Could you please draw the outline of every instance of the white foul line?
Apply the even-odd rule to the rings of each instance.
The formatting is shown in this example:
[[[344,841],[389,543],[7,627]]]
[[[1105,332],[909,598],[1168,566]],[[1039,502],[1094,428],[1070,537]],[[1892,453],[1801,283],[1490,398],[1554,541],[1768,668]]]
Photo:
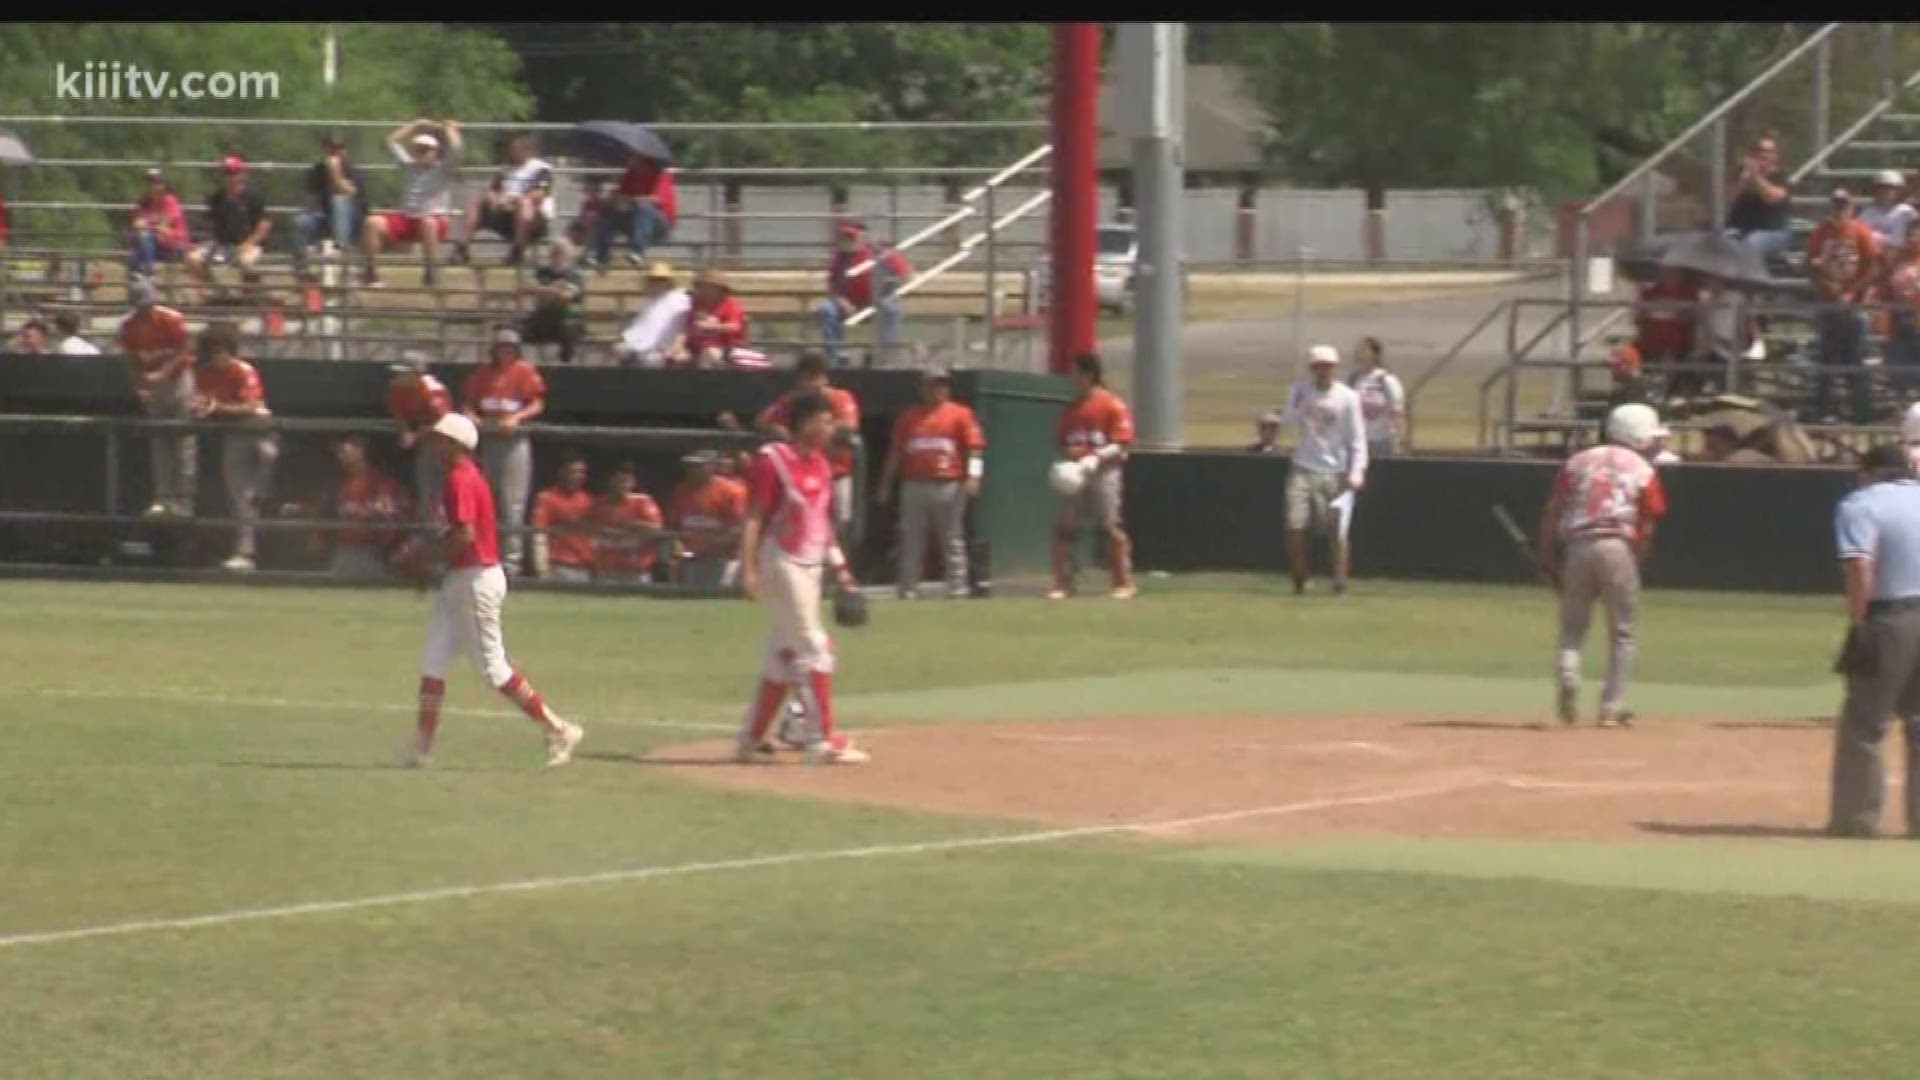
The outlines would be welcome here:
[[[0,936],[0,949],[208,927],[386,907],[432,903],[483,896],[631,882],[688,875],[760,869],[803,864],[1041,844],[1126,833],[1154,833],[1247,819],[1389,803],[1442,795],[1484,785],[1485,778],[1475,777],[1365,794],[1327,797],[1270,806],[1167,819],[1076,827],[978,837],[812,851],[625,869],[578,875],[550,877],[230,911],[183,918],[156,918],[70,929]]]
[[[412,703],[297,700],[273,697],[238,697],[180,692],[119,691],[72,688],[43,688],[31,692],[42,697],[77,699],[146,701],[228,707],[302,709],[329,711],[365,711],[413,713],[417,706]],[[622,723],[641,726],[704,731],[735,731],[735,725],[666,720],[635,720]],[[443,707],[442,715],[505,718],[519,717],[519,713],[506,710],[463,707]]]

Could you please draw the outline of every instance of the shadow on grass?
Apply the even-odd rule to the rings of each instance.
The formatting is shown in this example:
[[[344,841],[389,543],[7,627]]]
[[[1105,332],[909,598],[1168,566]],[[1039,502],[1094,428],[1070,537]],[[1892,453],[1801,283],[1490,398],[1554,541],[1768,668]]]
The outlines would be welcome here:
[[[730,754],[711,758],[681,758],[673,759],[649,757],[630,753],[602,752],[583,752],[575,753],[575,759],[613,764],[625,764],[664,767],[703,767],[738,766]]]
[[[1686,837],[1804,839],[1819,839],[1828,836],[1823,828],[1808,826],[1787,826],[1745,823],[1709,823],[1637,822],[1636,827],[1647,832],[1663,835]]]
[[[1712,721],[1708,726],[1716,729],[1737,731],[1748,730],[1805,730],[1811,728],[1831,728],[1835,720],[1831,717],[1806,717],[1802,718],[1782,718],[1766,720],[1728,721]]]
[[[220,767],[286,771],[400,771],[402,766],[391,762],[362,762],[358,763],[305,761],[224,761],[218,763]],[[440,770],[445,771],[462,771],[458,770]]]
[[[1537,730],[1539,722],[1521,721],[1504,721],[1473,719],[1431,719],[1408,721],[1405,726],[1413,728],[1423,728],[1484,731],[1528,731]]]

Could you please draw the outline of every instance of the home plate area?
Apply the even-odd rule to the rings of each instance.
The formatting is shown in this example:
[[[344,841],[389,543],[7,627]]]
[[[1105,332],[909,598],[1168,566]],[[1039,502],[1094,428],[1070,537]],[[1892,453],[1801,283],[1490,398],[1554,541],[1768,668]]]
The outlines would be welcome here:
[[[1037,723],[924,725],[861,730],[858,739],[875,754],[870,767],[811,769],[785,754],[779,764],[688,769],[697,782],[891,807],[1067,825],[1137,825],[1140,833],[1171,838],[1237,841],[1347,835],[1516,838],[1789,837],[1810,835],[1824,817],[1831,730],[1826,721],[1646,721],[1629,731],[1582,727],[1539,731],[1499,718],[1348,717],[1122,718]],[[663,750],[662,760],[708,763],[727,758],[730,744],[702,743]]]

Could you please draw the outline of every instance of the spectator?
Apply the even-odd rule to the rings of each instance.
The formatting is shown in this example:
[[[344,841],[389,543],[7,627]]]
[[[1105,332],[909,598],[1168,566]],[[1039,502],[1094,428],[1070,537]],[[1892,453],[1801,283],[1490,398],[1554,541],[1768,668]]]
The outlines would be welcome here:
[[[1859,212],[1859,220],[1874,232],[1882,248],[1890,252],[1898,251],[1903,244],[1909,227],[1918,212],[1905,201],[1905,183],[1898,170],[1880,170],[1875,176],[1872,185],[1872,203]]]
[[[1756,141],[1751,152],[1743,161],[1737,181],[1738,190],[1729,208],[1725,226],[1735,237],[1767,258],[1783,253],[1791,243],[1789,224],[1791,192],[1787,177],[1781,166],[1777,140],[1770,132]]]
[[[1874,233],[1854,216],[1852,196],[1845,188],[1835,188],[1830,196],[1829,215],[1809,236],[1807,258],[1821,301],[1818,317],[1819,361],[1823,367],[1858,368],[1864,360],[1865,317],[1858,305],[1865,299],[1875,279],[1880,247]],[[1836,377],[1848,384],[1851,420],[1866,423],[1871,413],[1871,387],[1865,371],[1851,370],[1837,376],[1823,372],[1817,379],[1815,412],[1829,422],[1833,417],[1832,385]]]
[[[677,194],[671,173],[664,165],[636,152],[631,157],[613,192],[597,204],[592,227],[592,250],[588,265],[604,271],[610,258],[612,240],[616,229],[623,230],[629,241],[628,263],[634,266],[643,265],[647,248],[666,240],[677,222]]]
[[[121,325],[117,335],[118,350],[129,359],[132,389],[141,412],[150,419],[188,419],[194,383],[185,318],[180,312],[157,303],[157,292],[149,280],[136,280],[129,289],[134,309]],[[149,437],[149,460],[152,473],[152,502],[146,513],[148,517],[191,514],[197,479],[197,441],[191,432],[157,431]]]
[[[520,335],[512,327],[499,327],[495,332],[488,361],[470,373],[462,389],[462,410],[477,422],[481,429],[480,463],[497,498],[496,509],[506,573],[516,576],[523,568],[524,543],[520,529],[526,520],[531,483],[532,456],[529,440],[521,426],[545,412],[546,385],[535,366],[522,356]]]
[[[1355,348],[1355,357],[1361,368],[1350,378],[1350,385],[1359,396],[1369,444],[1369,461],[1397,454],[1405,432],[1406,416],[1406,394],[1401,381],[1385,367],[1383,346],[1377,337],[1365,336]]]
[[[1725,372],[1752,347],[1754,328],[1746,297],[1723,279],[1710,275],[1699,275],[1700,289],[1697,316],[1694,320],[1695,337],[1687,356],[1694,364],[1715,366],[1718,370],[1711,373],[1685,372],[1675,375],[1668,388],[1669,408],[1678,407],[1674,400],[1708,392],[1711,384],[1725,385]]]
[[[345,436],[335,447],[335,458],[341,468],[338,485],[325,502],[323,517],[355,525],[332,534],[331,573],[360,580],[389,577],[388,555],[402,540],[401,524],[410,518],[412,511],[404,491],[396,481],[368,463],[366,437],[357,434]]]
[[[701,367],[725,367],[731,365],[733,351],[746,343],[746,315],[738,298],[734,296],[724,273],[717,268],[709,267],[697,272],[693,282],[686,347],[692,364]]]
[[[720,591],[734,588],[739,573],[738,549],[747,509],[747,487],[740,480],[720,474],[722,455],[709,449],[683,455],[687,475],[670,498],[668,521],[678,535],[675,565],[678,583],[689,590]]]
[[[622,335],[620,350],[623,361],[649,367],[683,363],[687,360],[686,333],[692,301],[689,291],[678,287],[672,268],[666,262],[655,262],[650,267],[644,282],[641,308]]]
[[[637,489],[637,472],[632,462],[623,462],[611,473],[606,497],[594,509],[594,576],[596,581],[614,584],[639,584],[645,582],[657,561],[659,533],[663,522],[661,511],[651,496]]]
[[[428,357],[415,350],[404,355],[402,362],[392,366],[387,398],[388,410],[398,429],[398,446],[403,451],[415,449],[414,479],[416,503],[423,518],[431,520],[440,506],[443,469],[432,453],[423,447],[416,449],[420,437],[452,408],[452,396],[445,384],[428,372]]]
[[[261,244],[272,227],[264,199],[250,181],[245,161],[237,155],[229,154],[222,161],[223,183],[209,195],[207,209],[213,237],[187,253],[185,259],[188,270],[201,280],[208,280],[209,266],[231,262],[239,265],[247,278],[252,278],[252,269],[261,252]]]
[[[1607,415],[1620,404],[1632,403],[1655,404],[1658,397],[1643,370],[1643,360],[1637,344],[1632,341],[1614,341],[1607,360],[1611,379]]]
[[[875,307],[876,329],[875,333],[876,351],[885,363],[899,339],[900,303],[894,292],[911,275],[911,269],[902,255],[890,249],[879,255],[868,245],[863,227],[855,222],[840,225],[839,243],[827,270],[827,296],[817,308],[828,358],[836,365],[840,364],[847,318],[869,307]],[[850,274],[852,268],[871,260],[872,267],[858,276]]]
[[[71,312],[61,312],[54,317],[54,326],[59,338],[54,350],[61,355],[70,356],[100,356],[100,349],[80,335],[80,322],[78,316]]]
[[[258,501],[265,495],[278,454],[277,438],[261,424],[271,416],[257,370],[238,355],[239,341],[237,328],[229,322],[212,323],[202,334],[191,413],[195,419],[210,419],[234,425],[222,439],[222,473],[232,517],[239,521],[234,554],[222,565],[230,572],[243,573],[254,570]]]
[[[533,538],[533,561],[535,574],[542,579],[584,585],[592,581],[595,562],[595,544],[591,521],[597,501],[587,487],[588,469],[585,457],[572,452],[563,460],[554,485],[540,492],[535,501],[531,525],[537,530]]]
[[[1282,416],[1276,412],[1268,412],[1256,418],[1256,440],[1246,448],[1246,452],[1257,454],[1277,454],[1286,452],[1286,448],[1279,445],[1278,440],[1282,425]]]
[[[14,345],[11,351],[19,355],[45,355],[50,353],[48,340],[49,332],[45,323],[38,318],[29,318],[15,334]]]
[[[604,200],[603,192],[606,183],[600,176],[586,177],[581,183],[582,197],[580,207],[573,221],[568,226],[567,235],[577,248],[586,249],[592,242],[595,235],[593,229]]]
[[[454,262],[467,264],[471,259],[471,244],[477,231],[484,228],[510,243],[507,265],[519,265],[527,245],[547,239],[553,214],[553,174],[551,164],[535,155],[532,135],[519,134],[507,143],[505,163],[486,190],[475,195],[468,206],[464,224],[464,237],[455,247]]]
[[[575,262],[572,244],[563,238],[556,238],[548,246],[548,261],[534,271],[534,283],[520,287],[522,295],[532,297],[535,305],[523,322],[522,337],[527,344],[557,345],[561,363],[571,363],[585,335],[585,277]]]
[[[1661,267],[1654,280],[1642,286],[1635,305],[1636,345],[1642,360],[1662,364],[1684,361],[1691,356],[1697,336],[1696,322],[1701,289],[1697,278],[1691,271],[1671,267]]]
[[[1890,381],[1896,388],[1911,390],[1920,385],[1920,313],[1915,312],[1920,303],[1920,229],[1911,229],[1906,232],[1887,278],[1886,299],[1888,307],[1888,334],[1885,357]]]
[[[130,245],[128,268],[130,274],[151,276],[157,262],[183,260],[191,245],[189,229],[181,202],[158,168],[149,168],[146,173],[146,189],[133,208],[129,241]]]
[[[401,209],[372,216],[363,234],[366,251],[365,284],[369,287],[381,287],[376,263],[382,247],[421,244],[425,263],[423,282],[430,287],[437,283],[438,245],[447,239],[449,196],[455,163],[464,147],[458,123],[449,118],[440,124],[446,142],[424,130],[435,122],[422,117],[397,128],[386,137],[387,150],[405,167],[405,187]]]
[[[296,216],[294,225],[296,268],[303,278],[307,275],[310,250],[329,237],[343,257],[354,249],[363,223],[367,218],[367,186],[364,175],[350,160],[343,138],[336,134],[323,137],[318,160],[307,170],[305,184],[310,208]]]
[[[835,486],[834,498],[836,522],[843,531],[851,528],[855,497],[852,475],[860,433],[861,414],[857,398],[849,391],[829,385],[827,358],[819,351],[807,350],[796,364],[794,386],[759,414],[755,422],[757,428],[776,439],[791,440],[791,409],[794,401],[803,396],[820,395],[827,399],[832,411],[835,427],[829,450]]]

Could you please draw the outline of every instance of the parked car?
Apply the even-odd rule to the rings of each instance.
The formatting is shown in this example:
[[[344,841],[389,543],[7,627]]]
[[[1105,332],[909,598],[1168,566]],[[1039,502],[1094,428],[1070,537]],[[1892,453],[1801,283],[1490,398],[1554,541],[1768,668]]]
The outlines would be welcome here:
[[[1124,317],[1133,310],[1137,284],[1138,243],[1134,225],[1116,223],[1097,226],[1094,264],[1095,301],[1101,310]],[[1047,294],[1047,278],[1050,268],[1044,253],[1036,257],[1033,269],[1041,298]],[[1181,278],[1183,297],[1188,283],[1183,265]]]

